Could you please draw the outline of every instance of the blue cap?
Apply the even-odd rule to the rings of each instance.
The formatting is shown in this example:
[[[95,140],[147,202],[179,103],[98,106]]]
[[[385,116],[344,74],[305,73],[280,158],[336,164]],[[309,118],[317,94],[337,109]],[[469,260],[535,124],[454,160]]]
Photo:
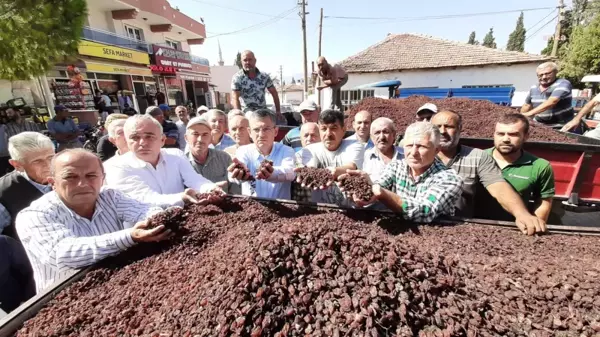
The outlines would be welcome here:
[[[68,110],[66,106],[62,105],[57,105],[54,107],[54,111],[57,112],[64,111]]]
[[[170,109],[169,105],[165,104],[161,104],[160,103],[159,108],[164,111],[169,111]]]

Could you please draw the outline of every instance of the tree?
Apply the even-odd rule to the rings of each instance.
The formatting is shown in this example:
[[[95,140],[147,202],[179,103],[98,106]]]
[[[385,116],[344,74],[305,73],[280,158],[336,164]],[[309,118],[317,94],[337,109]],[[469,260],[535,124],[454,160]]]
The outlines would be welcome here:
[[[241,51],[240,53],[239,50],[236,56],[236,60],[235,58],[234,65],[235,65],[240,69],[242,69],[243,65],[242,67],[241,55]]]
[[[516,23],[515,29],[509,36],[507,46],[507,50],[512,51],[517,51],[524,52],[524,47],[526,35],[526,30],[524,26],[524,16],[522,11]]]
[[[578,82],[585,74],[595,74],[600,73],[600,15],[597,15],[589,24],[578,26],[573,30],[570,43],[564,59],[562,63],[562,69],[560,75]]]
[[[77,54],[78,47],[87,13],[86,0],[63,0],[59,1],[37,0],[0,0],[0,39],[2,47],[0,47],[0,78],[9,80],[26,79],[45,74],[58,62],[64,61],[68,57]]]
[[[482,45],[489,48],[497,48],[497,47],[494,36],[493,35],[493,28],[490,28],[489,32],[488,32],[484,38]]]
[[[296,81],[294,77],[292,77],[291,83],[292,85],[296,84]]]
[[[476,32],[474,31],[472,31],[469,37],[469,39],[467,43],[473,45],[479,45],[479,41],[476,40]]]

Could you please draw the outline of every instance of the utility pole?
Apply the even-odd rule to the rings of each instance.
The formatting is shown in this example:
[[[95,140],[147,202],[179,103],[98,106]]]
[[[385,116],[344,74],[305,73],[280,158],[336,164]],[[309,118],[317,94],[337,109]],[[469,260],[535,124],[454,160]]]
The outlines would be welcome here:
[[[306,14],[308,14],[306,11],[306,0],[301,0],[301,13],[300,13],[302,25],[303,41],[303,58],[304,80],[304,99],[306,99],[308,95],[308,79],[307,60],[306,25]]]
[[[283,76],[283,67],[284,66],[280,65],[280,83],[281,89],[280,102],[283,103],[284,103],[284,93]]]
[[[556,27],[551,55],[552,57],[556,57],[557,55],[558,50],[559,42],[561,38],[561,23],[564,18],[564,0],[559,0],[559,4],[558,7],[559,11],[558,20]]]
[[[318,57],[322,57],[322,34],[323,14],[323,8],[321,8],[320,13],[319,33],[318,46]],[[321,105],[321,90],[317,90],[317,103],[320,107]],[[315,83],[312,83],[316,90],[316,87],[321,85],[321,81],[319,76],[317,76],[316,79]]]

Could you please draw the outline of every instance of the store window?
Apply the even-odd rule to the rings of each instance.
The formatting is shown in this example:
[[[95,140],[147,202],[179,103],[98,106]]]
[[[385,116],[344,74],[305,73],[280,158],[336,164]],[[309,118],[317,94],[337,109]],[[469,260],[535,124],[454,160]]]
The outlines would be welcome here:
[[[144,81],[144,77],[142,76],[132,76],[132,80],[134,81],[138,81],[142,82]]]
[[[176,41],[167,39],[165,40],[167,45],[168,46],[174,49],[178,50],[182,49],[180,47],[180,43]]]
[[[144,41],[143,30],[140,29],[132,26],[126,25],[125,24],[125,29],[128,37],[132,39],[140,41]]]

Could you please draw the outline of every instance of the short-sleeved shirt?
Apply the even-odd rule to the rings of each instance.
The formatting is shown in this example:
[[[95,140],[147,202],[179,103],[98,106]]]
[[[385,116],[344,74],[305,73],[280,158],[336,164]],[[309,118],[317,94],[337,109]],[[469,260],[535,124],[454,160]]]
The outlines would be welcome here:
[[[6,124],[6,133],[8,138],[26,131],[35,132],[39,132],[40,130],[39,126],[36,124],[32,122],[24,120],[19,121],[21,122],[10,122]],[[50,124],[50,122],[47,123]]]
[[[332,168],[339,167],[354,163],[358,169],[362,169],[364,154],[364,147],[360,144],[350,140],[343,140],[336,151],[329,151],[322,142],[308,145],[302,153],[302,164],[307,167],[324,168]],[[326,203],[349,207],[353,205],[352,201],[348,200],[335,184],[326,190],[313,191],[312,196],[312,202]]]
[[[537,207],[542,199],[546,199],[554,197],[555,193],[555,183],[553,170],[549,162],[523,150],[521,157],[514,162],[506,166],[501,170],[504,178],[515,190],[521,197],[525,205]],[[493,219],[504,220],[511,220],[515,218],[511,216],[488,194],[484,193],[485,197],[481,199],[486,208],[485,212]],[[494,148],[485,151],[492,156]]]
[[[292,147],[295,151],[296,152],[300,151],[302,148],[300,129],[300,127],[297,127],[290,130],[281,141],[282,144]]]
[[[459,198],[456,205],[457,211],[457,215],[472,217],[474,213],[475,202],[475,198],[482,193],[482,190],[492,184],[505,181],[499,168],[492,157],[483,150],[469,147],[463,145],[459,145],[458,151],[455,157],[445,165],[454,169],[463,178],[463,190],[461,198]]]
[[[51,119],[47,124],[48,131],[52,134],[65,134],[77,132],[78,130],[77,126],[72,118],[67,118],[64,120]]]
[[[188,153],[188,158],[195,171],[214,183],[225,181],[228,181],[227,174],[227,168],[232,164],[232,157],[223,151],[212,149],[208,149],[208,155],[204,164],[198,163],[194,158],[191,152]]]
[[[556,124],[565,123],[571,120],[574,115],[574,110],[572,104],[572,85],[567,79],[557,79],[552,85],[542,92],[538,85],[532,86],[530,89],[527,97],[525,103],[532,105],[534,109],[552,97],[559,99],[558,103],[553,107],[535,116],[534,119],[539,122],[549,124]]]
[[[432,164],[424,173],[417,177],[412,177],[410,173],[410,168],[405,160],[393,161],[386,167],[381,176],[375,183],[388,190],[399,195],[402,201],[403,217],[408,220],[422,222],[430,222],[442,215],[454,215],[456,201],[460,198],[462,190],[462,178],[452,169],[448,168],[440,161],[436,159]]]
[[[239,91],[243,107],[253,109],[266,108],[265,90],[275,86],[274,85],[269,75],[269,74],[261,72],[256,68],[256,75],[254,78],[250,78],[247,72],[242,69],[234,75],[232,79],[232,83],[231,87],[232,91]]]

